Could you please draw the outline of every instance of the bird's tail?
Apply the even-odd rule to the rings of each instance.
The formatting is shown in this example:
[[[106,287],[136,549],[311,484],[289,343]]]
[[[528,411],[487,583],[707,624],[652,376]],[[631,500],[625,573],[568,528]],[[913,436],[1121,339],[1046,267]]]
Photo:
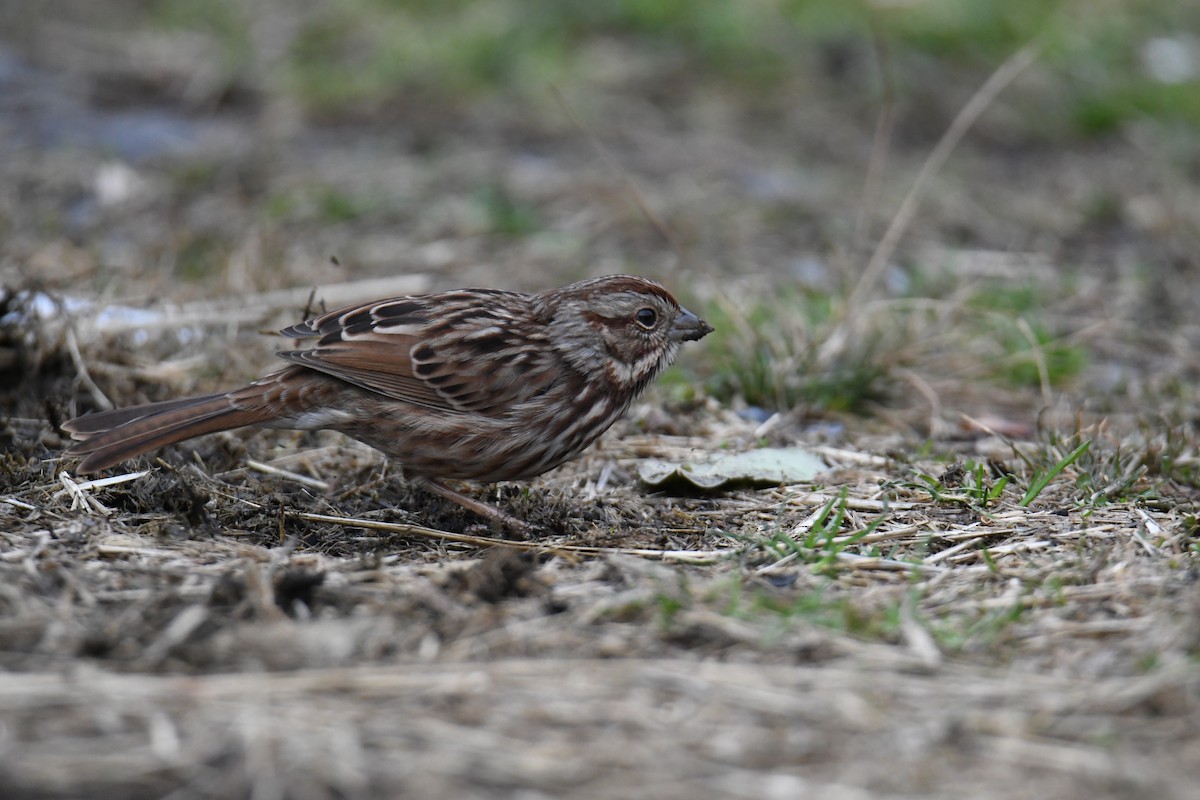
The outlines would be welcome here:
[[[76,470],[81,473],[97,472],[126,460],[171,444],[206,434],[267,422],[270,415],[263,406],[247,408],[235,405],[230,392],[146,404],[85,415],[65,422],[61,427],[78,441],[66,453],[85,457]]]

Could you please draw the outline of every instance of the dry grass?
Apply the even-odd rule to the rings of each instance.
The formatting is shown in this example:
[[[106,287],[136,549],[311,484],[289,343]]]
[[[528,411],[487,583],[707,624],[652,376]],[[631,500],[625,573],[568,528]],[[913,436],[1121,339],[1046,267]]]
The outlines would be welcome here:
[[[625,479],[641,457],[677,456],[706,441],[753,441],[756,427],[734,415],[700,411],[694,439],[625,431],[579,463],[540,480],[529,494],[501,489],[494,499],[539,523],[545,534],[532,542],[508,542],[475,531],[461,513],[379,477],[380,462],[370,450],[277,438],[270,461],[222,473],[182,463],[81,484],[53,460],[9,464],[10,475],[26,477],[0,498],[3,532],[0,659],[15,678],[0,685],[4,781],[28,795],[348,797],[393,794],[483,796],[528,791],[553,796],[875,797],[917,791],[926,796],[1188,795],[1200,760],[1200,593],[1195,577],[1195,523],[1188,506],[1165,497],[1086,504],[1079,477],[1100,461],[1066,466],[1029,505],[1020,505],[1040,458],[1055,460],[1070,443],[1009,445],[989,436],[958,443],[989,463],[986,472],[882,456],[883,448],[820,447],[832,469],[820,483],[688,498],[647,494]],[[440,520],[446,531],[403,521],[413,520]],[[1013,482],[988,496],[1002,472]]]

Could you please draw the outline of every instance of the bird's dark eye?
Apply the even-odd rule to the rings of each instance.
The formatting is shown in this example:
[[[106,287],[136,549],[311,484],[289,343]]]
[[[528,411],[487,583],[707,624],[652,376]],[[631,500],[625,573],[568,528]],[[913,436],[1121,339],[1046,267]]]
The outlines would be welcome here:
[[[648,308],[643,308],[636,312],[635,317],[637,323],[644,328],[648,330],[653,329],[658,320],[658,315],[654,309]]]

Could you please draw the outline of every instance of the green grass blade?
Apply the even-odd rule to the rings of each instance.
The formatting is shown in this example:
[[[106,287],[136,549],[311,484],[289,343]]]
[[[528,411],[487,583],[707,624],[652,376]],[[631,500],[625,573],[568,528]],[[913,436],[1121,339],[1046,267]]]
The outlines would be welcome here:
[[[1053,479],[1090,449],[1092,441],[1088,440],[1082,443],[1047,472],[1036,476],[1019,504],[1022,507],[1028,507],[1040,494]]]

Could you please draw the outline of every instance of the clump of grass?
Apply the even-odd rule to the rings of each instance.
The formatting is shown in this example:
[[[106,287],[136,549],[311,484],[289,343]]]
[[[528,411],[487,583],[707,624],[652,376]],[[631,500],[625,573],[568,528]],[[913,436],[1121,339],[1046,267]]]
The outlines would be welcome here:
[[[1055,317],[1054,309],[1048,308],[1049,298],[1058,295],[1032,283],[1019,283],[1012,285],[989,285],[974,293],[968,301],[968,306],[983,313],[965,321],[976,329],[974,333],[982,341],[990,341],[994,354],[990,359],[990,376],[1001,383],[1017,387],[1042,387],[1047,389],[1060,387],[1081,374],[1088,364],[1087,352],[1084,348],[1053,332],[1045,320]]]
[[[1040,326],[1031,326],[1027,332],[1018,329],[1015,336],[1010,334],[1001,341],[1006,353],[997,372],[1001,378],[1016,386],[1039,386],[1044,382],[1052,387],[1061,386],[1082,373],[1088,362],[1086,351],[1081,347],[1066,343]]]
[[[1069,388],[1085,374],[1091,359],[1086,338],[1076,333],[1076,316],[1063,307],[1063,290],[1031,281],[996,279],[964,286],[962,278],[912,267],[905,296],[869,299],[842,290],[826,291],[795,286],[773,287],[774,294],[730,293],[704,308],[703,314],[720,332],[705,343],[704,375],[699,376],[709,394],[721,400],[741,397],[747,404],[771,410],[803,409],[813,413],[869,413],[897,398],[900,383],[911,378],[910,369],[944,386],[947,379],[977,387],[991,385],[1022,390],[1039,388],[1048,404],[1053,391]]]
[[[1040,464],[1034,467],[1028,488],[1018,505],[1022,507],[1027,507],[1038,498],[1051,482],[1068,467],[1072,465],[1091,448],[1092,440],[1084,440],[1060,457],[1054,458],[1063,447],[1057,445],[1057,436],[1052,436],[1051,447],[1038,453]]]
[[[844,632],[863,639],[894,641],[899,637],[901,609],[900,602],[886,603],[877,608],[869,608],[847,596],[834,596],[828,585],[797,591],[773,590],[757,586],[743,602],[729,611],[730,615],[749,620],[768,618],[780,625],[793,625],[797,623],[807,623],[831,630]]]
[[[747,539],[751,549],[760,549],[771,562],[767,569],[776,573],[786,565],[805,565],[812,574],[833,577],[845,569],[843,554],[873,558],[890,558],[891,554],[882,553],[874,543],[864,544],[888,518],[886,514],[877,517],[864,525],[854,522],[848,510],[847,492],[844,488],[837,496],[831,497],[808,519],[799,526],[790,529],[778,528],[764,536]]]
[[[1144,460],[1148,474],[1168,480],[1189,488],[1200,488],[1200,439],[1197,435],[1196,424],[1193,420],[1175,418],[1154,422],[1157,424],[1144,423],[1143,435],[1148,441]]]
[[[1012,636],[1013,627],[1027,616],[1029,606],[1025,598],[1017,598],[1009,605],[977,612],[972,615],[960,615],[942,618],[929,624],[928,629],[941,648],[951,652],[968,652],[974,650],[996,648],[1006,639]]]
[[[982,511],[997,504],[1002,497],[1012,476],[999,470],[994,465],[968,460],[962,463],[951,464],[941,475],[936,477],[922,472],[916,472],[917,483],[911,485],[928,492],[936,503],[960,504]]]
[[[1149,477],[1151,464],[1155,458],[1156,449],[1153,442],[1137,436],[1109,438],[1100,431],[1080,429],[1069,435],[1048,431],[1044,440],[1031,452],[1019,452],[1029,471],[1028,487],[1019,505],[1026,508],[1034,503],[1062,476],[1070,477],[1071,489],[1066,494],[1075,504],[1087,508],[1096,508],[1115,503],[1149,499],[1156,493],[1156,487]]]
[[[624,605],[608,619],[625,621],[653,617],[663,633],[669,634],[687,625],[688,611],[706,610],[749,623],[760,631],[765,645],[784,632],[804,626],[814,626],[867,639],[894,641],[899,637],[901,609],[900,601],[861,603],[853,596],[842,593],[834,581],[821,579],[819,583],[784,587],[772,587],[737,573],[694,585],[683,580],[654,594],[650,601]]]
[[[833,298],[824,292],[790,289],[769,298],[756,299],[743,309],[725,298],[705,309],[705,318],[724,334],[712,344],[706,356],[711,374],[707,382],[709,392],[720,399],[739,397],[751,405],[778,410],[804,407],[820,411],[863,413],[887,397],[891,382],[891,369],[900,362],[894,347],[886,347],[880,331],[867,331],[832,360],[822,360],[822,346],[833,324]]]

